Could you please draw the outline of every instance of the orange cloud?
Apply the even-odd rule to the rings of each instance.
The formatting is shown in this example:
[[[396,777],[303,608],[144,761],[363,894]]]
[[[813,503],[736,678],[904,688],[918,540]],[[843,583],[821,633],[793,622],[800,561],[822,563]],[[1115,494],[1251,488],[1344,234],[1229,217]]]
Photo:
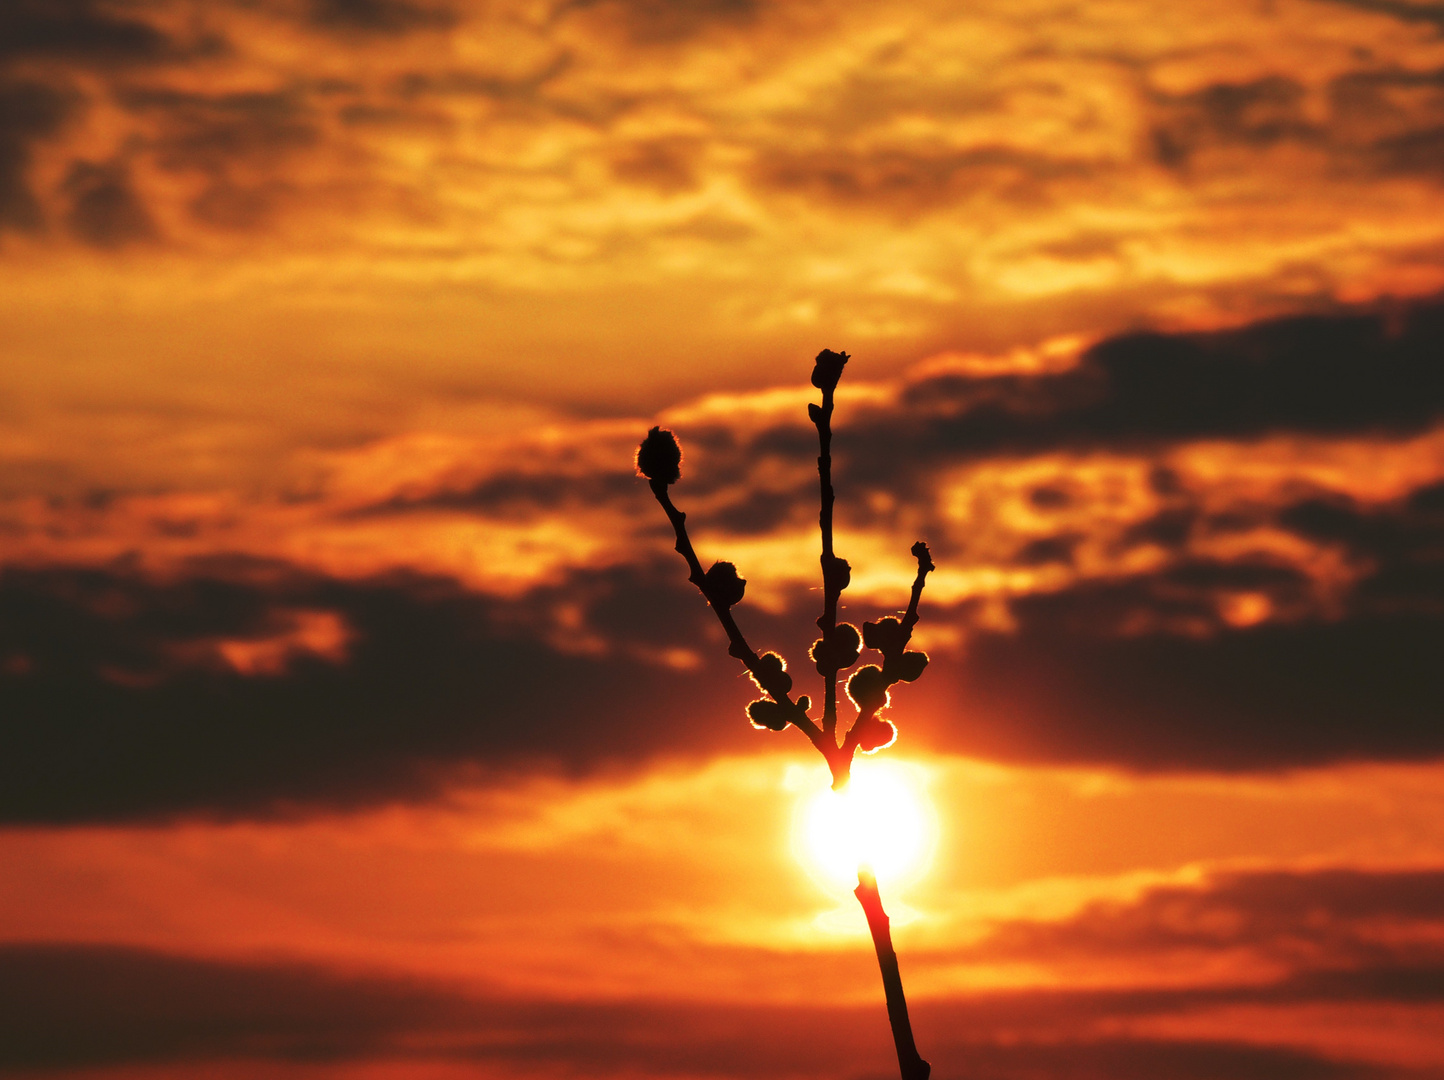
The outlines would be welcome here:
[[[904,741],[1008,759],[1239,769],[1364,757],[1413,758],[1439,752],[1432,664],[1441,607],[1434,570],[1441,463],[1435,306],[1404,312],[1275,321],[1221,334],[1107,338],[1079,353],[1053,345],[992,364],[934,362],[900,379],[856,381],[840,403],[838,543],[856,567],[846,600],[855,619],[898,609],[908,592],[910,541],[926,536],[941,567],[929,584],[921,643],[934,651],[936,677],[910,697]],[[744,697],[691,589],[673,567],[664,528],[630,465],[635,440],[649,421],[528,417],[479,436],[429,429],[348,448],[294,452],[262,482],[40,494],[35,474],[0,504],[4,636],[0,688],[29,717],[26,751],[49,763],[40,771],[16,764],[13,813],[23,819],[274,806],[277,800],[329,805],[433,792],[449,768],[545,758],[584,766],[729,745]],[[680,493],[703,557],[735,560],[749,580],[745,619],[760,644],[799,656],[813,637],[815,451],[796,390],[708,395],[662,414],[688,447]],[[212,714],[225,738],[197,739],[190,716]],[[679,706],[717,723],[667,723]]]
[[[109,6],[30,2],[6,15],[0,82],[5,109],[0,324],[29,359],[5,380],[40,430],[51,407],[120,377],[125,392],[99,410],[163,436],[184,412],[226,415],[250,441],[405,428],[395,410],[424,407],[443,388],[540,404],[654,406],[661,396],[771,381],[777,355],[834,333],[892,367],[937,351],[1001,352],[1055,335],[1097,336],[1142,324],[1197,327],[1441,288],[1436,171],[1438,40],[1411,7],[1290,0],[1267,10],[1230,2],[1205,26],[1180,23],[1154,4],[1022,14],[1010,6],[726,4],[438,5],[392,1],[204,4],[165,0],[113,10]],[[339,393],[368,416],[327,404]]]

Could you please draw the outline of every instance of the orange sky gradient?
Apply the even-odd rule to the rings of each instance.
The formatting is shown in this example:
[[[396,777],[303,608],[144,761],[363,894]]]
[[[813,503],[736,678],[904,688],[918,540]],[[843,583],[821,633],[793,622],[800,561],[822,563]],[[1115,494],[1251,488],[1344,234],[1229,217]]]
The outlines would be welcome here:
[[[808,863],[799,817],[827,774],[797,734],[754,731],[742,711],[753,693],[681,564],[632,454],[653,423],[676,431],[686,454],[676,495],[703,561],[732,559],[749,584],[736,616],[755,647],[782,651],[806,694],[819,595],[811,359],[823,346],[852,352],[836,414],[837,549],[854,567],[840,617],[859,623],[903,608],[922,537],[935,557],[915,641],[932,656],[924,679],[894,689],[898,744],[858,767],[895,767],[926,795],[935,835],[927,872],[883,885],[922,1051],[937,1079],[1439,1080],[1444,1061],[1444,301],[1444,8],[1430,0],[1220,0],[1211,4],[675,0],[11,0],[0,11],[0,1073],[28,1080],[704,1080],[896,1075],[876,964],[857,903]]]

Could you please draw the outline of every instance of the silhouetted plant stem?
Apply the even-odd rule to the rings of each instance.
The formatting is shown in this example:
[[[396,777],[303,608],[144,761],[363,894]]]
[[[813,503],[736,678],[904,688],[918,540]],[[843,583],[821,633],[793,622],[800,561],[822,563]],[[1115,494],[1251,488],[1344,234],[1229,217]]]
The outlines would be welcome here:
[[[835,495],[831,480],[831,459],[830,448],[832,435],[830,422],[834,407],[834,387],[826,385],[822,386],[822,407],[810,406],[809,413],[817,429],[819,440],[818,468],[820,493],[819,523],[821,536],[821,551],[820,560],[824,589],[824,611],[817,624],[825,637],[835,629],[841,587],[834,547],[833,518]],[[837,723],[837,666],[824,673],[824,705],[822,729],[830,742],[835,742]]]
[[[805,708],[791,698],[789,686],[784,686],[773,671],[764,668],[757,653],[750,647],[731,614],[729,607],[715,599],[709,590],[706,576],[687,533],[685,522],[686,515],[677,509],[670,498],[667,484],[657,480],[650,480],[650,488],[673,526],[676,537],[675,549],[682,555],[689,568],[689,580],[698,587],[721,624],[729,639],[729,654],[743,663],[763,690],[776,702],[790,709],[789,721],[805,733],[814,746],[831,762],[839,751],[807,715]]]
[[[905,633],[905,642],[910,640],[912,631],[919,620],[919,606],[927,575],[936,569],[926,545],[920,542],[913,545],[912,552],[918,563],[918,570],[911,590],[910,601],[901,625]]]
[[[858,873],[859,881],[855,893],[865,913],[875,948],[884,985],[888,1015],[898,1058],[902,1080],[928,1080],[931,1065],[919,1055],[914,1041],[896,954],[891,941],[890,920],[882,906],[876,880],[869,868],[861,866]]]
[[[719,562],[704,572],[687,532],[686,517],[672,502],[668,488],[681,479],[681,449],[672,433],[654,426],[638,448],[636,463],[676,534],[676,550],[687,563],[690,579],[708,602],[729,639],[729,654],[743,663],[764,696],[748,704],[747,714],[754,726],[782,732],[789,724],[800,729],[828,763],[834,790],[841,792],[849,781],[856,752],[871,753],[891,744],[897,733],[891,722],[878,715],[890,705],[890,687],[919,678],[929,661],[925,653],[908,649],[927,575],[935,569],[926,543],[917,541],[910,550],[918,565],[906,613],[901,620],[891,615],[865,624],[861,633],[850,623],[838,623],[840,596],[850,583],[851,566],[834,552],[834,501],[831,450],[834,392],[849,356],[825,349],[815,358],[811,384],[822,391],[822,404],[809,403],[807,413],[817,428],[823,611],[816,623],[822,633],[809,654],[825,684],[821,725],[810,717],[811,700],[805,695],[791,698],[793,681],[780,654],[754,652],[731,615],[731,607],[743,599],[746,584],[731,563]],[[859,866],[859,884],[855,892],[867,918],[883,979],[889,1016],[903,1080],[927,1080],[931,1066],[917,1054],[888,922],[871,869]],[[883,664],[862,666],[848,678],[847,693],[858,714],[838,745],[838,679],[841,672],[857,663],[863,646],[880,654]]]
[[[903,651],[910,640],[912,631],[919,619],[918,609],[927,575],[935,569],[927,545],[920,541],[913,545],[912,553],[916,559],[918,568],[911,591],[910,601],[905,615],[899,626],[899,642],[894,646],[899,652]],[[859,746],[860,733],[863,729],[861,723],[855,723],[844,738],[841,750],[842,755],[846,761],[851,762]],[[834,788],[839,791],[845,784],[845,777],[841,786],[834,781]],[[875,710],[867,715],[875,715]]]

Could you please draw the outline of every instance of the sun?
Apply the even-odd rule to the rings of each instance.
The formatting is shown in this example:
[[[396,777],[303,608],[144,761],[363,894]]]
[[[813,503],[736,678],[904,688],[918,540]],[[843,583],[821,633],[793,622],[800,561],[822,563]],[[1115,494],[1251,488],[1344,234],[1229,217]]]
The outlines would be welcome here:
[[[927,776],[921,767],[895,761],[856,761],[850,782],[842,794],[824,787],[799,801],[794,830],[794,845],[803,864],[831,890],[840,887],[850,890],[856,886],[859,864],[869,864],[883,888],[904,886],[918,880],[930,866],[936,841],[936,820],[926,794]]]

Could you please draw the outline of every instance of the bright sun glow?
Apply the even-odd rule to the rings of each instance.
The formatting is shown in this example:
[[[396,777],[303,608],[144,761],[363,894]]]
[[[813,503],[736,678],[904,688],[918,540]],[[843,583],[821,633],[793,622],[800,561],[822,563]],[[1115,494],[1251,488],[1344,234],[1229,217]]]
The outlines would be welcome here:
[[[859,761],[855,765],[852,780],[843,794],[825,787],[800,802],[794,837],[804,864],[829,887],[855,888],[859,863],[869,864],[883,887],[905,885],[920,878],[930,864],[936,839],[936,825],[926,793],[926,778],[921,768],[896,762]]]

